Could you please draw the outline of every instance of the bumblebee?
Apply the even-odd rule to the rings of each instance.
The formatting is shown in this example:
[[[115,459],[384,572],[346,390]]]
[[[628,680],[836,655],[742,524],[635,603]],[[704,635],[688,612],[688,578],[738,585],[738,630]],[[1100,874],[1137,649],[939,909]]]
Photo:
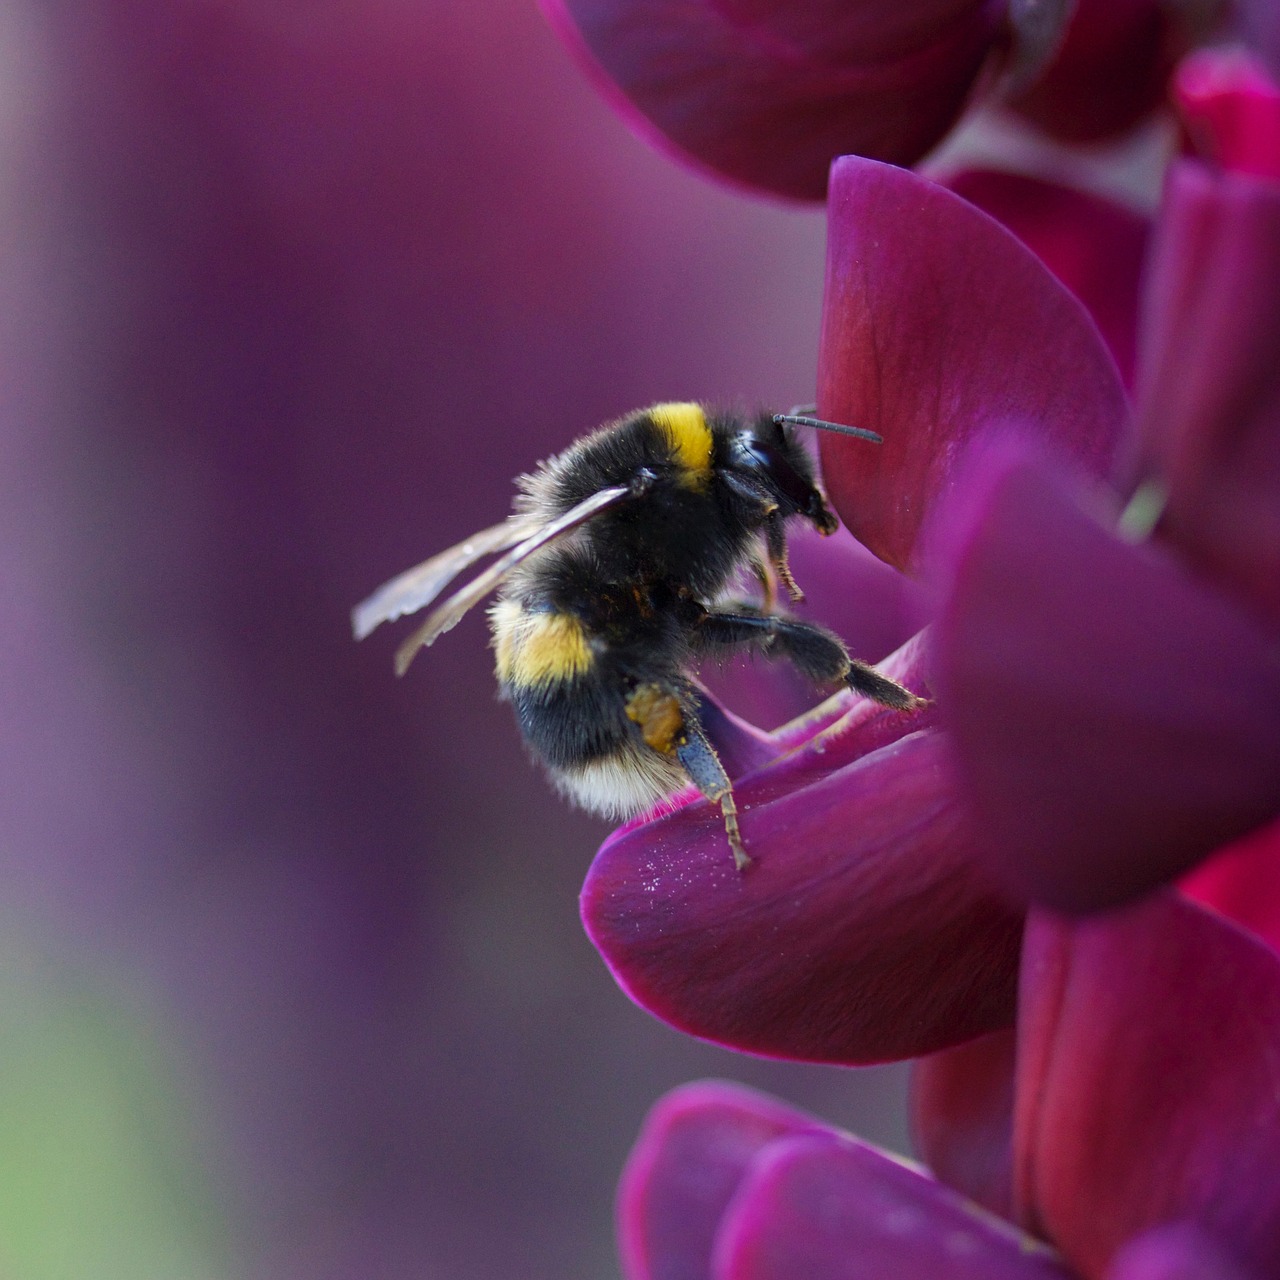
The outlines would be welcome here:
[[[453,578],[491,554],[499,558],[435,610],[396,652],[396,674],[403,674],[415,656],[496,590],[498,598],[489,610],[500,696],[511,703],[528,747],[542,760],[557,788],[583,807],[614,819],[642,812],[691,783],[721,811],[736,866],[749,865],[731,782],[699,717],[700,693],[694,674],[700,661],[744,651],[785,659],[817,685],[846,686],[892,709],[910,712],[926,701],[849,654],[835,633],[776,611],[780,586],[794,603],[804,599],[787,563],[787,522],[799,517],[827,536],[839,526],[815,482],[813,462],[794,434],[795,425],[810,426],[879,440],[875,434],[794,414],[747,416],[710,410],[696,403],[666,403],[640,410],[594,431],[519,479],[513,515],[388,582],[352,612],[357,640],[382,623],[420,610],[435,601]],[[749,571],[762,589],[759,603],[734,602],[729,591]]]

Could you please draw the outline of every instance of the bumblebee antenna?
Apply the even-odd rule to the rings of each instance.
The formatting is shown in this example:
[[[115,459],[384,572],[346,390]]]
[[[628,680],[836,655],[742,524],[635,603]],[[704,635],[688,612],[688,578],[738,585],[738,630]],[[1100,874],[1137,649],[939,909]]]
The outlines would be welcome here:
[[[773,415],[773,422],[778,425],[784,424],[802,426],[828,431],[870,441],[878,444],[883,442],[883,437],[877,433],[867,429],[838,424],[802,414],[789,413]]]

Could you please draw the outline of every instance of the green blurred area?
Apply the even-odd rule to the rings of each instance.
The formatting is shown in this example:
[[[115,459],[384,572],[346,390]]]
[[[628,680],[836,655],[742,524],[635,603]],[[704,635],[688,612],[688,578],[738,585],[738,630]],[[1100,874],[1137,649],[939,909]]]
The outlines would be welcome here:
[[[74,973],[0,934],[0,1280],[199,1280],[228,1275],[224,1226],[210,1179],[201,1169],[195,1114],[174,1055],[151,1015],[100,977]]]

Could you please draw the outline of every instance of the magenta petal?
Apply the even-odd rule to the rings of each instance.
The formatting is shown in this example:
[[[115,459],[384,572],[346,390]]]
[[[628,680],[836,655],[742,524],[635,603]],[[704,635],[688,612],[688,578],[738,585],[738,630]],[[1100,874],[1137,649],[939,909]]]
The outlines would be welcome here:
[[[813,1135],[784,1139],[769,1147],[753,1166],[726,1215],[716,1247],[715,1280],[1070,1280],[1070,1275],[1047,1248],[1017,1232],[921,1172],[862,1143],[837,1137]]]
[[[1019,1014],[1019,1063],[1015,1117],[1015,1193],[1025,1225],[1048,1235],[1087,1277],[1101,1276],[1123,1243],[1149,1228],[1185,1220],[1228,1246],[1242,1267],[1272,1276],[1280,1253],[1280,1141],[1280,958],[1246,932],[1168,892],[1130,909],[1072,922],[1034,911],[1028,926]]]
[[[1280,953],[1280,821],[1275,821],[1221,850],[1181,880],[1179,887],[1186,896],[1212,908],[1254,933]]]
[[[1012,1215],[1012,1125],[1016,1034],[1003,1030],[917,1060],[912,1069],[910,1100],[911,1129],[916,1151],[938,1179],[984,1207],[1007,1218]]]
[[[992,46],[1002,33],[1004,5],[978,0],[938,0],[904,5],[886,0],[849,5],[816,0],[787,5],[735,0],[541,0],[549,21],[602,91],[635,130],[651,142],[730,179],[788,197],[822,199],[832,157],[850,151],[910,165],[940,140],[960,113]]]
[[[1166,81],[1178,54],[1185,46],[1185,34],[1178,30],[1178,7],[1161,0],[1079,0],[1058,53],[1031,86],[1011,102],[1013,108],[1050,134],[1070,142],[1083,143],[1109,138],[1133,127],[1164,102]]]
[[[1133,1240],[1122,1249],[1106,1272],[1105,1280],[1253,1280],[1230,1255],[1193,1227],[1184,1223],[1155,1229]]]
[[[1199,565],[1231,586],[1280,623],[1280,288],[1280,183],[1239,174],[1216,174],[1197,162],[1183,161],[1170,172],[1165,210],[1153,249],[1139,399],[1140,471],[1157,476],[1168,490],[1167,514],[1160,530]]]
[[[1097,325],[1127,383],[1131,382],[1135,359],[1139,282],[1151,226],[1149,218],[1103,197],[1015,173],[987,170],[969,170],[947,176],[947,187],[999,221],[1035,253],[1061,283],[1080,299]]]
[[[914,1056],[1010,1024],[1021,921],[989,888],[952,790],[944,746],[934,731],[913,732],[829,772],[817,771],[823,761],[842,752],[837,729],[736,787],[744,837],[755,862],[742,873],[734,869],[718,810],[700,799],[661,819],[620,831],[601,848],[586,879],[581,904],[586,929],[625,991],[641,1006],[683,1031],[748,1052],[804,1060],[858,1063]],[[875,719],[853,735],[876,732]]]
[[[823,1128],[812,1118],[753,1090],[715,1080],[685,1086],[664,1097],[649,1113],[622,1175],[618,1196],[618,1235],[624,1273],[631,1280],[696,1280],[710,1276],[713,1242],[724,1211],[752,1162],[767,1145],[780,1137]]]
[[[1088,314],[1026,247],[995,221],[949,191],[912,173],[855,157],[844,157],[833,167],[827,269],[818,383],[819,410],[827,418],[879,431],[885,440],[881,446],[827,435],[822,440],[823,475],[834,504],[855,536],[884,560],[901,568],[911,567],[918,530],[927,511],[950,484],[954,465],[971,442],[1014,421],[1032,424],[1044,439],[1092,473],[1105,473],[1128,410],[1116,365]]]
[[[1240,49],[1206,49],[1186,58],[1180,67],[1173,86],[1186,138],[1195,153],[1223,170],[1280,180],[1280,89],[1268,76],[1259,62]]]
[[[954,532],[955,580],[936,627],[939,697],[983,837],[1000,873],[1020,895],[1066,909],[1081,910],[1119,902],[1180,873],[1198,859],[1280,813],[1280,669],[1274,638],[1227,600],[1190,577],[1160,550],[1120,543],[1077,504],[1047,466],[1013,452],[991,460],[967,519]]]

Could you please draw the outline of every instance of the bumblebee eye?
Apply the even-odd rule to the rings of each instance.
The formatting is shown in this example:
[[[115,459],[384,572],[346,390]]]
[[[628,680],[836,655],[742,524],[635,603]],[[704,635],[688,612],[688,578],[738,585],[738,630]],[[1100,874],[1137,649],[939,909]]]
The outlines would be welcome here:
[[[781,451],[769,442],[760,440],[752,435],[740,438],[740,448],[749,466],[766,477],[774,489],[789,501],[798,512],[809,515],[815,499],[821,507],[821,498],[812,484],[796,472]]]

